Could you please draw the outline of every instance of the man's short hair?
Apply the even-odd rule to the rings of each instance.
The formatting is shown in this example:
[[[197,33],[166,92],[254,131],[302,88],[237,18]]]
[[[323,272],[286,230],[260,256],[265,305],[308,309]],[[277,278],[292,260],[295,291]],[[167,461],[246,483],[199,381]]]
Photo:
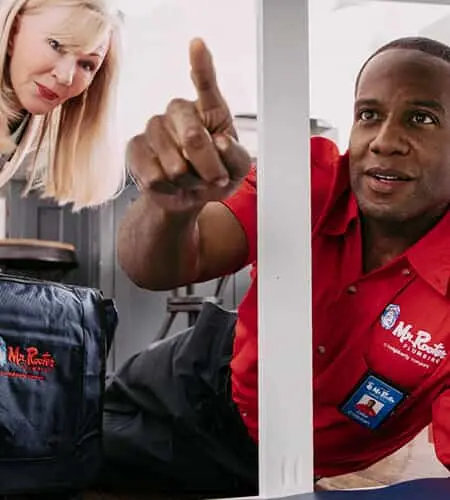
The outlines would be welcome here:
[[[417,50],[432,56],[437,57],[449,63],[450,63],[450,47],[443,43],[426,37],[403,37],[389,42],[378,49],[367,59],[361,68],[357,76],[355,84],[355,91],[357,90],[362,73],[370,61],[379,54],[388,50],[395,49]]]

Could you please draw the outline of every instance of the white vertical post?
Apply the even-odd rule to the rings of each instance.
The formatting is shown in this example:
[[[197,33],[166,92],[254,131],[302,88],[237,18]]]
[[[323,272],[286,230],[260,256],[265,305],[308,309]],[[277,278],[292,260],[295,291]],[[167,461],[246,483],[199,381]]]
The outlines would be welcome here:
[[[309,119],[308,22],[308,0],[257,0],[258,18],[259,99],[258,104],[258,208],[259,324],[260,486],[260,497],[267,498],[313,491],[312,390],[311,275]]]

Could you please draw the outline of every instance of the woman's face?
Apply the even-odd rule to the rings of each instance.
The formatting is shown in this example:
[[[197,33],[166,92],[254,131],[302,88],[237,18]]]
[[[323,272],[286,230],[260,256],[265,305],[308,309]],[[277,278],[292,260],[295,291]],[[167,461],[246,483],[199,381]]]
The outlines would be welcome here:
[[[14,32],[11,37],[9,50],[10,62],[9,70],[11,83],[20,107],[33,114],[45,114],[66,101],[79,95],[89,87],[105,58],[109,45],[110,35],[106,34],[95,49],[87,54],[76,49],[68,48],[55,37],[54,33],[60,33],[62,25],[67,24],[67,19],[70,14],[70,9],[63,7],[45,9],[39,13],[25,14],[18,18]]]

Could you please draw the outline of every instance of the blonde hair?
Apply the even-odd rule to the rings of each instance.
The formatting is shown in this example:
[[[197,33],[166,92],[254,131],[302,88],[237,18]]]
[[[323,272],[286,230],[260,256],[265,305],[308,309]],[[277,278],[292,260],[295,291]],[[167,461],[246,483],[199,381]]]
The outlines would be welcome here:
[[[0,0],[0,153],[14,152],[13,156],[0,173],[0,186],[4,185],[15,173],[32,151],[31,163],[27,173],[28,182],[24,195],[32,189],[40,189],[44,197],[51,197],[61,204],[72,203],[74,210],[104,203],[119,193],[124,184],[125,174],[124,156],[118,141],[116,119],[116,95],[121,48],[120,31],[120,12],[112,8],[112,0]],[[71,7],[72,11],[67,26],[62,26],[58,35],[66,45],[92,50],[109,29],[111,33],[110,45],[102,65],[88,88],[79,96],[69,100],[46,115],[31,117],[25,135],[17,146],[13,143],[8,128],[8,123],[17,118],[14,93],[9,82],[8,47],[15,19],[20,15],[52,7]]]

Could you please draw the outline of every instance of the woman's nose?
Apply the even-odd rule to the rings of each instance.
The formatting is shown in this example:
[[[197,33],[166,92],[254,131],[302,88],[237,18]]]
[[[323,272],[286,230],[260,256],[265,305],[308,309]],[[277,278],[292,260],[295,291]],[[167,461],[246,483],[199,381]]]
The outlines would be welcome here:
[[[65,56],[60,58],[58,62],[53,69],[52,74],[60,85],[69,86],[73,83],[76,67],[76,59],[68,54]]]

